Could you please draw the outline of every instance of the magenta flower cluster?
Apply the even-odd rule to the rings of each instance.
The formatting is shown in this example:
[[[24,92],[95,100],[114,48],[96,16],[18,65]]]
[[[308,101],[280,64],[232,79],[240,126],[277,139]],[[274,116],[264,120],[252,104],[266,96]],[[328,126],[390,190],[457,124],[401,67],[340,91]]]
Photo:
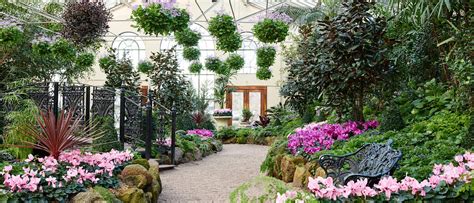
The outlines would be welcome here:
[[[395,196],[407,193],[417,197],[424,197],[429,193],[435,193],[431,195],[436,195],[436,191],[444,191],[435,189],[438,187],[458,187],[471,182],[473,177],[474,167],[474,154],[470,152],[466,153],[455,157],[456,164],[451,163],[445,165],[435,164],[433,168],[433,174],[427,179],[420,181],[408,176],[398,182],[396,178],[390,176],[384,177],[372,188],[367,185],[367,179],[359,179],[357,182],[351,181],[345,186],[335,186],[332,177],[324,178],[320,177],[316,178],[309,178],[308,187],[317,199],[336,200],[354,197],[371,198],[383,195],[387,201],[393,200]],[[287,193],[283,194],[278,194],[277,202],[284,202],[289,199],[292,199],[298,195]]]
[[[315,123],[309,124],[301,128],[296,129],[294,134],[288,135],[288,149],[295,155],[300,154],[307,155],[311,155],[318,151],[330,149],[333,144],[335,140],[346,140],[351,137],[357,135],[361,134],[366,131],[375,128],[380,124],[374,120],[373,121],[361,122],[350,121],[345,123],[339,124]]]
[[[230,109],[215,109],[213,113],[214,116],[231,116],[232,114],[232,110]]]
[[[204,139],[210,138],[214,136],[213,132],[209,130],[205,129],[195,129],[193,130],[188,130],[187,133],[189,135],[196,135]]]
[[[78,184],[82,184],[86,182],[94,184],[100,180],[114,175],[113,173],[117,166],[133,159],[133,154],[128,151],[121,152],[113,150],[107,153],[101,153],[93,154],[87,152],[83,154],[78,150],[67,152],[61,154],[58,160],[51,157],[37,158],[30,154],[24,163],[18,163],[23,166],[19,172],[14,170],[14,165],[5,165],[0,173],[3,177],[5,189],[9,192],[13,193],[18,192],[43,192],[43,187],[60,188],[71,183]]]
[[[293,20],[291,17],[284,13],[273,11],[269,11],[268,13],[264,13],[256,17],[257,22],[264,21],[262,20],[267,19],[278,20],[284,22],[288,24],[292,22]]]

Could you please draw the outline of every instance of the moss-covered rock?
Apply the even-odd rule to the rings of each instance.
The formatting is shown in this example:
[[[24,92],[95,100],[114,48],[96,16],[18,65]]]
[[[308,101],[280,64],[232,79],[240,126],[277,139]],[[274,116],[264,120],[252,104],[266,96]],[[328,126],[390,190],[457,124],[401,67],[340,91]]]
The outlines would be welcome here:
[[[138,187],[138,188],[142,189],[146,187],[148,185],[152,183],[153,178],[146,168],[141,165],[137,164],[132,164],[127,166],[123,169],[123,170],[121,174],[121,178],[124,183],[130,186]]]
[[[303,187],[304,182],[305,178],[306,168],[304,166],[300,165],[298,166],[296,166],[296,167],[293,178],[293,186],[298,187]]]
[[[148,202],[144,192],[143,190],[135,187],[123,187],[119,188],[117,196],[119,199],[125,203],[146,203]]]
[[[74,197],[71,202],[74,203],[92,203],[105,202],[106,200],[97,192],[92,189],[90,189],[84,192],[81,192],[74,196]]]
[[[265,143],[264,144],[269,146],[273,144],[275,142],[276,138],[277,137],[265,137]]]
[[[132,164],[137,164],[141,165],[147,169],[147,171],[150,167],[150,166],[147,160],[145,159],[136,159],[132,161]]]
[[[237,143],[237,138],[236,137],[233,137],[225,139],[223,141],[224,144],[228,144]]]
[[[97,186],[96,186],[92,189],[100,195],[105,202],[110,203],[119,203],[122,202],[118,199],[116,197],[110,190],[103,187]]]

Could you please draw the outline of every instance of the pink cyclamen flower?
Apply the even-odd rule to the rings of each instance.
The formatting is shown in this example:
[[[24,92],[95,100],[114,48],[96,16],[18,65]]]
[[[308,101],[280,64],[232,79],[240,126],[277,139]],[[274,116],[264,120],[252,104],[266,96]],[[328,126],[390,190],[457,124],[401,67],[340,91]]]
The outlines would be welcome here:
[[[384,192],[387,199],[388,200],[390,200],[392,192],[393,193],[394,193],[398,192],[399,188],[399,185],[396,179],[391,177],[383,177],[379,182],[379,183],[374,186],[374,187],[378,189],[382,192]]]

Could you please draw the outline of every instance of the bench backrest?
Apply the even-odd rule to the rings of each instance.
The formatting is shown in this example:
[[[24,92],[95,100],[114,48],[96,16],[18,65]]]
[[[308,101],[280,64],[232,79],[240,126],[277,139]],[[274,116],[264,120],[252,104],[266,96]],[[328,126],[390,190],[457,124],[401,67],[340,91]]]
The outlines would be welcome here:
[[[350,170],[352,173],[356,173],[366,175],[387,175],[395,166],[401,156],[401,152],[390,147],[390,143],[385,144],[381,144],[371,143],[373,144],[368,144],[363,147],[356,152],[350,157],[347,158],[353,160],[353,163]]]

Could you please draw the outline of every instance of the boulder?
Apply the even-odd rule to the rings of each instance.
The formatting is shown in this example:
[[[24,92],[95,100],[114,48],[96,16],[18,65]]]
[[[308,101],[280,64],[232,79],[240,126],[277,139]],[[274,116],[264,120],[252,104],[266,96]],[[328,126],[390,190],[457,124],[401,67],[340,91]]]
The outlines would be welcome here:
[[[141,165],[137,164],[132,164],[127,166],[126,166],[121,173],[121,178],[124,183],[130,186],[138,187],[138,188],[142,189],[146,187],[148,185],[152,183],[153,177],[148,171],[146,168]]]
[[[176,147],[175,150],[174,159],[176,164],[183,163],[183,159],[184,151],[180,148]]]
[[[295,170],[293,180],[293,186],[296,187],[303,187],[304,185],[306,169],[304,166],[300,165],[298,165]]]
[[[148,170],[149,174],[154,178],[152,179],[158,180],[160,179],[159,164],[157,160],[151,159],[149,160],[148,161],[149,165],[149,169]]]
[[[201,151],[202,150],[197,149],[199,150],[195,150],[193,156],[194,154],[194,160],[202,160],[203,155]]]
[[[326,177],[326,174],[323,168],[322,167],[318,167],[316,170],[315,175],[313,176],[318,177]]]
[[[276,137],[265,137],[265,145],[270,146],[271,146],[276,139]]]
[[[305,161],[303,157],[297,156],[299,157],[289,156],[291,155],[287,155],[283,157],[281,161],[281,166],[282,180],[288,183],[293,181],[294,174],[296,169],[296,166],[301,165],[303,165]]]
[[[284,156],[283,154],[278,154],[274,159],[273,170],[273,174],[270,174],[274,177],[278,179],[282,179],[281,167],[281,163],[282,159]]]
[[[184,155],[183,161],[181,162],[186,163],[192,161],[194,161],[195,160],[194,155],[192,152],[186,152]]]
[[[305,164],[305,168],[304,179],[303,186],[307,186],[307,185],[309,181],[309,177],[313,177],[315,175],[316,171],[319,166],[320,165],[316,162],[309,162]]]
[[[106,202],[104,198],[97,192],[92,189],[88,189],[87,191],[78,193],[79,194],[75,195],[71,202],[74,203],[97,203]]]
[[[149,169],[150,166],[147,160],[145,159],[136,159],[132,161],[132,164],[137,164],[141,165],[147,169]]]
[[[146,203],[148,202],[146,197],[144,191],[135,187],[122,187],[116,192],[118,193],[117,196],[119,199],[125,203]]]
[[[225,139],[223,142],[223,144],[230,144],[237,143],[237,138],[236,137],[232,137],[232,138]]]
[[[98,186],[96,186],[92,189],[96,192],[106,201],[104,202],[111,203],[118,203],[122,202],[108,189],[103,187]]]
[[[170,156],[166,155],[159,154],[161,155],[157,156],[157,159],[160,164],[171,164],[171,161]]]
[[[150,188],[149,189],[149,190],[151,194],[151,202],[157,202],[158,200],[158,198],[162,190],[161,184],[162,183],[156,180],[154,180]]]

